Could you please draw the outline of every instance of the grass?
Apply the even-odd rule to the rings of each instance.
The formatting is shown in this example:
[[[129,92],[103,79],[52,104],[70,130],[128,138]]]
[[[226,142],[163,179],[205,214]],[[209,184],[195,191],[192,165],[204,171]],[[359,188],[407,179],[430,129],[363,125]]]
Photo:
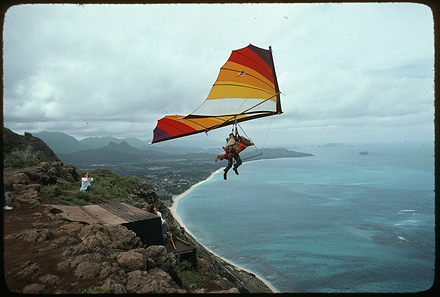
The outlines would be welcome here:
[[[135,177],[124,178],[113,172],[107,169],[94,169],[89,175],[95,179],[92,183],[92,191],[91,193],[79,191],[81,184],[80,180],[76,181],[68,171],[63,168],[58,173],[57,183],[54,185],[49,185],[41,189],[40,194],[42,198],[49,198],[66,202],[68,204],[74,206],[81,206],[91,204],[114,202],[125,200],[133,204],[140,203],[129,196],[140,180],[139,178]],[[80,177],[85,171],[78,173]]]
[[[111,293],[111,289],[109,288],[103,288],[100,286],[93,286],[83,290],[82,293],[83,294],[107,294]]]
[[[11,153],[6,156],[2,157],[4,158],[3,160],[4,168],[22,168],[36,165],[43,161],[40,156],[36,155],[28,154],[24,153],[24,154]]]

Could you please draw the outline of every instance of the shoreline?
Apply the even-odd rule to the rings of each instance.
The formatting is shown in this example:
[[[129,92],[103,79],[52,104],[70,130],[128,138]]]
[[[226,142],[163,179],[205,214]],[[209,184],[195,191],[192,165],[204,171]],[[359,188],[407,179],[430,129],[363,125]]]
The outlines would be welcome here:
[[[263,283],[274,293],[281,293],[273,287],[269,282],[259,275],[228,260],[220,256],[204,245],[200,243],[194,235],[190,231],[185,225],[181,219],[178,215],[176,211],[177,206],[180,199],[189,193],[197,186],[211,179],[214,175],[223,170],[223,168],[219,168],[219,169],[212,173],[208,178],[193,185],[189,189],[182,193],[178,195],[172,195],[172,204],[169,209],[175,220],[179,223],[181,227],[185,228],[185,232],[190,234],[197,242],[200,245],[205,249],[211,253],[211,254],[239,270],[247,271],[247,273],[255,275],[255,277]]]

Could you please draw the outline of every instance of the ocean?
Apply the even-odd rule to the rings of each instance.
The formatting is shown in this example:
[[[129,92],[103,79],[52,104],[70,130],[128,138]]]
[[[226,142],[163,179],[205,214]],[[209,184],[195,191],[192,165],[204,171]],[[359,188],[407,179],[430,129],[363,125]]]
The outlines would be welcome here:
[[[223,180],[223,171],[219,171],[210,178],[179,199],[176,211],[185,226],[198,241],[220,256],[261,276],[280,292],[387,292],[405,293],[428,290],[434,282],[435,240],[434,143],[396,143],[392,144],[359,144],[341,147],[299,147],[294,150],[315,155],[311,157],[245,161],[239,169],[239,177],[230,169],[227,181]],[[366,150],[369,155],[359,155]]]

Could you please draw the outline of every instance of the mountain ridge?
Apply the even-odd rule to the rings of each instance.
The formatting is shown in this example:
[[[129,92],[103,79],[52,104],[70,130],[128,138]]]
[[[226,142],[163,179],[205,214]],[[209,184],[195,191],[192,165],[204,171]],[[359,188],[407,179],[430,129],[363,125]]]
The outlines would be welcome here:
[[[147,147],[147,143],[139,139],[134,137],[130,137],[122,139],[115,138],[110,136],[102,137],[89,137],[79,140],[74,137],[63,132],[59,132],[39,131],[41,132],[32,133],[34,136],[39,138],[52,148],[52,149],[56,154],[63,153],[71,153],[75,152],[84,151],[90,149],[105,147],[111,142],[118,144],[124,141],[131,146],[140,149]]]

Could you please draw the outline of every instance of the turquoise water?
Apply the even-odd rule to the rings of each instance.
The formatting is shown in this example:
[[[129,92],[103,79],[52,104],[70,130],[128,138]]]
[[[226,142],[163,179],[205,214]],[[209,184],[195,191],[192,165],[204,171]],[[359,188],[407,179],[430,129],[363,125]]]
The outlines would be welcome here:
[[[281,292],[417,292],[427,290],[432,286],[434,278],[435,245],[434,153],[433,144],[376,144],[334,148],[316,147],[295,148],[296,151],[312,153],[314,157],[265,160],[244,163],[239,169],[241,175],[237,176],[230,170],[227,182],[223,180],[221,171],[180,199],[176,211],[190,232],[203,244],[219,255],[262,276]],[[360,151],[369,151],[367,156],[359,155]]]

